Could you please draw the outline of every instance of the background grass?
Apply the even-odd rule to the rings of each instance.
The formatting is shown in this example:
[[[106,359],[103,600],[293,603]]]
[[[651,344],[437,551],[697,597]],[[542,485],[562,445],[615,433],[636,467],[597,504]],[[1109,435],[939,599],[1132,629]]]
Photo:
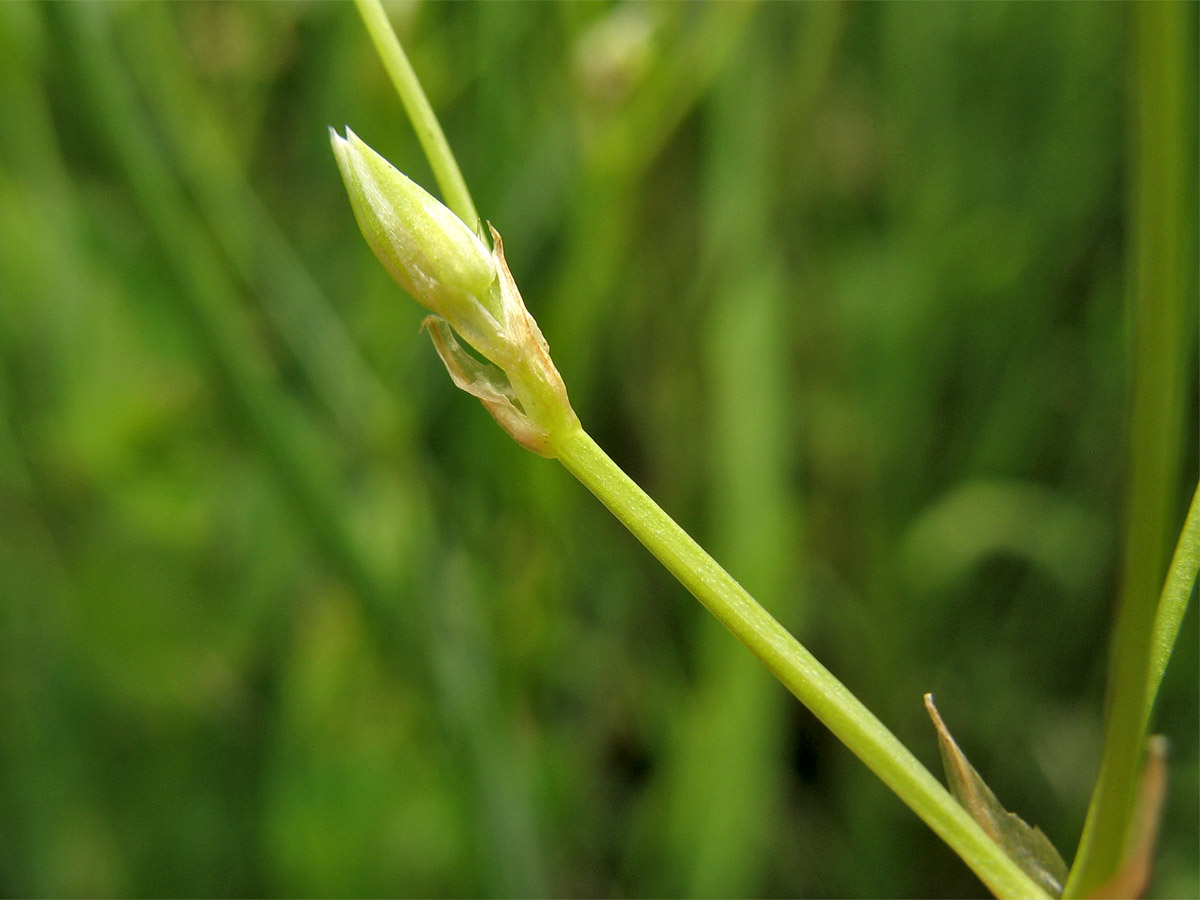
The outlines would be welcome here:
[[[0,4],[0,893],[7,895],[670,895],[967,896],[982,891],[964,866],[748,657],[560,467],[524,452],[448,380],[418,325],[422,311],[390,283],[357,234],[325,130],[344,123],[427,187],[433,182],[352,5],[327,3]],[[1130,288],[1130,9],[1120,5],[647,5],[445,4],[390,8],[484,215],[498,227],[525,299],[547,335],[580,417],[608,452],[934,768],[939,756],[919,696],[932,689],[951,730],[1002,799],[1071,856],[1095,773],[1126,479]],[[1196,610],[1189,611],[1152,726],[1170,738],[1172,777],[1154,896],[1200,895]],[[1196,372],[1195,116],[1188,145],[1185,357]],[[1195,377],[1177,422],[1185,449],[1174,527],[1197,476]],[[1186,100],[1196,108],[1193,39]]]

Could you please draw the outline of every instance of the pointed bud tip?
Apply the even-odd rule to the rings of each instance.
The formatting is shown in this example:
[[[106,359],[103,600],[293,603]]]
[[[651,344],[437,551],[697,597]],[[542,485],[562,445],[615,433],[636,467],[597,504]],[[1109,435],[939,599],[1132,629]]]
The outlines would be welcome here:
[[[352,147],[357,150],[367,146],[361,140],[350,128],[347,124],[343,128],[344,134],[339,133],[334,126],[329,126],[329,133],[331,142],[336,152],[341,153],[347,151]]]

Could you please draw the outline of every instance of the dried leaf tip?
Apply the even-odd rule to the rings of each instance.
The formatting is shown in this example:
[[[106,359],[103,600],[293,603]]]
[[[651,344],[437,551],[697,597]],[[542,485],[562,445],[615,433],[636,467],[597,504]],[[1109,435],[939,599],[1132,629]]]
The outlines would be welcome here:
[[[1055,847],[1039,828],[1029,825],[1015,814],[1007,811],[958,747],[934,705],[932,693],[924,695],[925,705],[935,727],[949,789],[955,798],[992,839],[1028,876],[1053,897],[1061,897],[1068,872],[1067,866]]]

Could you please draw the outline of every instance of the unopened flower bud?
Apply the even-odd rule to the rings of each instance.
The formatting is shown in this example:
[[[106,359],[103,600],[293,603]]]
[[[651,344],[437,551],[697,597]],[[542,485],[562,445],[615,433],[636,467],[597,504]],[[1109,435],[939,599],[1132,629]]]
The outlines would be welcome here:
[[[491,228],[492,251],[454,213],[388,163],[348,129],[345,139],[330,130],[333,147],[358,223],[371,249],[400,286],[435,314],[424,321],[436,349],[456,385],[479,399],[503,428],[522,445],[544,456],[554,456],[554,435],[579,427],[561,378],[550,357],[546,341],[522,299],[505,260],[500,234]],[[490,362],[481,363],[457,342],[455,331]]]
[[[373,252],[400,286],[422,305],[448,321],[469,343],[486,356],[492,357],[504,336],[499,283],[494,258],[481,240],[449,209],[389,163],[347,128],[345,139],[331,129],[332,146],[359,226]]]

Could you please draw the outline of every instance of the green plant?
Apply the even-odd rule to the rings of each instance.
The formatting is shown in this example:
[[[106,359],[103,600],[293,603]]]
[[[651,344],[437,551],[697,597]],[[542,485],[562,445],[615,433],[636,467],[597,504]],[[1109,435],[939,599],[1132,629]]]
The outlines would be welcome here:
[[[1178,301],[1178,228],[1175,243],[1142,237],[1138,296],[1148,306],[1138,317],[1138,364],[1134,403],[1134,442],[1125,579],[1116,635],[1105,757],[1078,856],[1069,876],[1044,836],[1003,810],[948,736],[932,705],[954,794],[942,787],[892,733],[609,459],[579,423],[538,326],[527,312],[505,261],[500,235],[489,226],[492,247],[444,135],[377,0],[359,0],[359,9],[408,112],[448,204],[445,208],[351,133],[331,140],[357,219],[370,246],[399,284],[435,314],[425,321],[436,348],[456,385],[479,398],[504,429],[525,447],[560,462],[604,504],[720,622],[956,852],[997,896],[1104,895],[1144,886],[1126,873],[1144,870],[1151,841],[1143,840],[1155,815],[1155,791],[1137,789],[1150,710],[1193,586],[1200,557],[1200,490],[1193,500],[1160,598],[1155,588],[1164,568],[1152,552],[1171,512],[1165,496],[1180,455],[1166,434],[1181,393],[1183,307]],[[1178,91],[1170,53],[1160,68],[1159,38],[1172,50],[1180,47],[1180,19],[1164,7],[1141,16],[1143,82]],[[1160,209],[1176,195],[1171,177],[1139,184],[1140,223],[1178,220]],[[1150,119],[1143,130],[1145,156],[1173,141]],[[456,333],[486,360],[482,362],[457,342]],[[1165,164],[1172,173],[1184,163],[1178,156]]]

